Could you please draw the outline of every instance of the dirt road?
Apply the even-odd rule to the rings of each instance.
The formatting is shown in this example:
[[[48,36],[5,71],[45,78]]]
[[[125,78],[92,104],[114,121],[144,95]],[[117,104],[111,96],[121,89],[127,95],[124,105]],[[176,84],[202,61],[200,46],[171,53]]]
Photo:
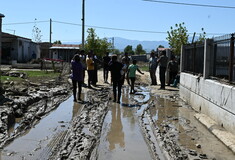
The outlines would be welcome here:
[[[128,159],[216,159],[231,160],[235,159],[234,154],[228,149],[200,123],[194,117],[195,113],[190,106],[181,101],[178,96],[178,88],[166,87],[166,90],[158,90],[159,86],[150,86],[148,72],[138,77],[136,88],[137,92],[132,95],[128,93],[130,88],[127,84],[123,85],[121,102],[120,104],[112,102],[112,87],[108,84],[103,83],[102,74],[100,70],[98,85],[92,89],[83,88],[82,97],[83,101],[74,104],[72,97],[63,102],[58,108],[47,116],[42,118],[39,123],[34,125],[32,129],[2,149],[0,159],[93,159],[103,160],[107,159],[111,160]],[[21,144],[27,144],[27,146],[22,147]]]

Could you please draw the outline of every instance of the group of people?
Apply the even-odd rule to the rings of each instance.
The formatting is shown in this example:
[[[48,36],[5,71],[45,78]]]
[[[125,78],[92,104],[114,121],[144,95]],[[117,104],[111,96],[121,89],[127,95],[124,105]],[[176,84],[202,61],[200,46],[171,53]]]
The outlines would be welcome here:
[[[113,102],[120,103],[122,85],[126,79],[131,88],[130,90],[130,94],[134,94],[136,92],[134,88],[136,77],[136,70],[141,74],[145,74],[139,70],[136,59],[131,60],[131,59],[126,52],[119,63],[117,55],[112,55],[112,57],[109,57],[109,52],[106,53],[102,60],[98,60],[98,59],[92,50],[89,52],[87,58],[83,49],[80,53],[75,55],[71,61],[72,71],[71,77],[73,86],[73,91],[74,101],[81,100],[81,96],[82,86],[85,85],[84,81],[85,75],[85,70],[87,70],[88,80],[87,87],[91,89],[93,85],[94,87],[98,81],[98,76],[97,72],[98,68],[98,63],[103,63],[103,73],[104,83],[108,83],[108,76],[111,71],[111,79],[110,83],[112,83],[113,91]],[[165,73],[168,68],[169,74],[170,79],[169,80],[168,85],[172,84],[178,72],[178,65],[174,65],[177,63],[173,55],[169,63],[165,51],[162,51],[159,57],[155,56],[155,52],[152,52],[149,62],[149,69],[151,81],[151,85],[157,85],[156,72],[157,67],[159,66],[159,73],[161,85],[160,89],[165,89]],[[76,93],[78,88],[78,94]]]
[[[167,84],[168,84],[169,87],[170,85],[175,86],[179,77],[178,74],[178,63],[174,55],[172,55],[170,61],[168,61],[168,57],[166,55],[166,51],[164,50],[160,53],[160,57],[156,56],[154,52],[151,52],[150,58],[149,61],[149,69],[151,81],[151,85],[157,85],[157,81],[156,72],[158,65],[159,67],[159,77],[161,85],[159,89],[165,89],[166,80],[165,76],[167,70],[169,73],[169,79]]]

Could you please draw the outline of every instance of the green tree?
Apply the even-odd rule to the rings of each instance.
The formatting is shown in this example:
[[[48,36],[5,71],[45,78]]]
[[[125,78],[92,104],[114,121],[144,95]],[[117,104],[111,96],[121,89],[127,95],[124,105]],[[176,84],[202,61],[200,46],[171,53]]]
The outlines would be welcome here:
[[[127,45],[124,49],[124,52],[130,54],[128,55],[133,55],[134,53],[134,52],[131,45]]]
[[[116,49],[115,50],[114,48],[113,53],[117,55],[121,54],[120,50]]]
[[[53,44],[62,44],[60,40],[55,40],[57,41],[53,42]]]
[[[188,36],[189,36],[187,32],[188,32],[188,31],[184,25],[184,21],[183,23],[175,24],[175,28],[171,27],[170,29],[172,30],[168,31],[167,30],[168,36],[166,39],[168,40],[170,46],[173,50],[176,55],[180,55],[181,51],[181,46],[185,44],[187,44],[188,40]]]
[[[96,55],[100,57],[104,56],[106,52],[111,52],[112,50],[112,44],[107,41],[107,38],[101,39],[96,35],[95,31],[96,30],[92,28],[88,28],[87,33],[88,31],[88,36],[87,36],[85,45],[85,49],[87,52],[91,50],[93,50]]]
[[[160,45],[156,48],[166,48],[162,45]]]
[[[140,44],[138,44],[135,50],[135,54],[139,55],[144,54],[146,53],[145,49],[144,51],[142,45]]]

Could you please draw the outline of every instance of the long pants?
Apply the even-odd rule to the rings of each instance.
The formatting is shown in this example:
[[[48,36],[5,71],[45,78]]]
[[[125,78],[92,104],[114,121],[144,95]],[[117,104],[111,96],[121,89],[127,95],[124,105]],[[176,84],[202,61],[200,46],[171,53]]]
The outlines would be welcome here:
[[[114,101],[116,101],[117,92],[116,88],[118,87],[118,97],[117,101],[120,101],[121,94],[122,82],[121,80],[114,80],[113,78],[113,91]]]
[[[175,79],[178,72],[169,72],[169,80],[168,85],[173,84]]]
[[[108,79],[108,75],[109,71],[108,67],[104,67],[103,70],[104,83],[105,81],[106,83]]]
[[[160,70],[159,77],[160,75],[161,88],[164,89],[165,89],[165,77],[166,67],[161,67],[160,65]]]
[[[92,82],[93,86],[94,84],[95,86],[98,81],[98,72],[96,68],[93,72]]]
[[[150,72],[151,84],[153,85],[157,85],[156,74],[156,69],[151,69]]]
[[[84,82],[80,81],[72,80],[73,87],[73,91],[74,99],[76,102],[77,92],[77,84],[78,86],[78,97],[80,100],[81,96],[80,98],[82,89],[82,83]]]
[[[93,79],[94,74],[94,70],[87,70],[88,74],[88,85],[90,88],[91,84],[91,83]]]

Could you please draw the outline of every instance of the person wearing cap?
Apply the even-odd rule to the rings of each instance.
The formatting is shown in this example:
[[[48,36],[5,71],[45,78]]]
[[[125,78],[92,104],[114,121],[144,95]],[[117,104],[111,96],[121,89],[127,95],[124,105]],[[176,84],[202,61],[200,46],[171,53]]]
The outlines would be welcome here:
[[[112,61],[110,65],[109,64],[109,69],[111,72],[111,76],[113,83],[113,102],[121,103],[120,102],[121,94],[122,82],[123,76],[121,75],[121,71],[123,67],[123,64],[117,61],[117,56],[115,53],[112,57]],[[117,90],[118,87],[118,91]],[[118,92],[118,96],[117,95]]]

